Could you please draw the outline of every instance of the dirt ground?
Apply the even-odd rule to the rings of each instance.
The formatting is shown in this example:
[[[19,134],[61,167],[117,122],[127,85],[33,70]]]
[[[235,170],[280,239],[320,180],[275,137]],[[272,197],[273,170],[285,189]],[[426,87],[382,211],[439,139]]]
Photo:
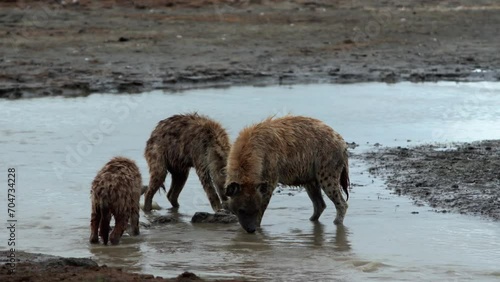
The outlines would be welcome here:
[[[475,215],[495,220],[500,220],[500,140],[487,140],[470,143],[425,145],[406,148],[380,148],[375,151],[353,157],[361,158],[371,163],[370,174],[383,177],[386,181],[389,188],[399,195],[407,195],[414,199],[416,205],[428,204],[438,212],[456,212]]]
[[[2,0],[0,4],[0,97],[11,98],[59,95],[69,96],[84,95],[95,92],[137,92],[155,89],[176,90],[205,87],[240,85],[259,85],[331,82],[343,83],[373,81],[395,82],[400,81],[434,81],[438,80],[467,81],[483,80],[496,81],[500,79],[500,58],[498,54],[500,22],[500,3],[495,0],[392,0],[378,1],[356,0],[182,0],[92,1],[88,0],[30,1]]]

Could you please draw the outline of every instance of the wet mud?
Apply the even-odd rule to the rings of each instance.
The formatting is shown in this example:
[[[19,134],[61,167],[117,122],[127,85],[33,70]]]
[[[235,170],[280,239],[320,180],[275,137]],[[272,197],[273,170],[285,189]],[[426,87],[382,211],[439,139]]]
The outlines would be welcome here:
[[[66,258],[42,254],[30,253],[19,251],[15,253],[16,259],[15,272],[10,274],[11,266],[7,264],[7,258],[10,253],[2,250],[0,254],[2,265],[0,268],[0,280],[3,281],[97,281],[158,281],[180,282],[195,281],[207,281],[190,272],[185,272],[174,278],[166,278],[145,274],[128,273],[125,268],[108,267],[104,265],[99,266],[95,261],[85,258]],[[209,280],[212,281],[238,281],[236,280]]]
[[[409,196],[415,200],[415,204],[420,205],[427,204],[437,212],[455,212],[474,215],[495,220],[500,220],[500,178],[499,170],[500,166],[500,140],[485,140],[469,143],[431,144],[412,147],[400,147],[394,148],[380,147],[375,151],[353,156],[368,161],[371,165],[369,172],[376,176],[383,177],[386,181],[388,188],[393,190],[396,194]]]
[[[265,85],[332,82],[341,83],[376,81],[391,83],[401,81],[496,81],[500,79],[500,59],[498,52],[500,37],[494,36],[500,28],[500,6],[496,0],[384,1],[368,1],[354,0],[332,1],[275,0],[209,1],[196,0],[188,1],[90,1],[79,0],[75,1],[3,1],[0,6],[0,98],[34,97],[60,95],[67,96],[81,96],[96,92],[119,92],[134,93],[157,89],[169,90],[240,85]]]

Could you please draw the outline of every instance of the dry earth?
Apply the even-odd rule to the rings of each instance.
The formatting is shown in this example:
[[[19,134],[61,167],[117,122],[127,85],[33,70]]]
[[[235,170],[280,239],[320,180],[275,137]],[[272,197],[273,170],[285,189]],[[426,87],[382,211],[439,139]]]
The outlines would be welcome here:
[[[345,83],[371,81],[435,81],[440,80],[463,81],[485,80],[496,81],[500,79],[500,58],[498,54],[500,22],[500,3],[495,0],[392,0],[378,1],[356,0],[288,0],[205,0],[91,1],[87,0],[33,1],[0,0],[0,97],[9,98],[59,95],[72,96],[100,92],[137,92],[155,89],[175,90],[204,87],[239,85],[258,85],[333,82]]]

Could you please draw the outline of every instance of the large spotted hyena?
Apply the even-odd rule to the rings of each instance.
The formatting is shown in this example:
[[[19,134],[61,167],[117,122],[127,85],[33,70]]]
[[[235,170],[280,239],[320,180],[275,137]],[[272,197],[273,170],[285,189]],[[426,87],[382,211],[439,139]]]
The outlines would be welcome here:
[[[104,244],[108,244],[108,238],[112,245],[118,244],[123,233],[127,228],[129,221],[132,229],[131,235],[135,236],[139,234],[139,217],[141,189],[142,181],[140,172],[134,161],[124,157],[114,157],[100,170],[92,182],[91,197],[92,206],[91,221],[91,230],[90,243],[98,243],[100,235]],[[115,226],[109,236],[111,215],[115,221]]]
[[[304,187],[314,206],[314,213],[309,219],[316,222],[326,207],[321,192],[321,188],[336,207],[337,213],[334,224],[342,224],[348,207],[347,201],[349,194],[348,155],[346,143],[341,136],[330,127],[322,122],[313,118],[298,116],[286,116],[281,118],[269,118],[261,122],[243,129],[233,144],[228,159],[227,170],[226,191],[225,195],[229,197],[228,204],[231,211],[236,214],[242,227],[249,233],[253,233],[260,224],[273,192],[278,184]],[[347,196],[346,200],[342,197],[341,186]]]
[[[207,117],[196,113],[181,115],[175,115],[159,122],[146,144],[145,155],[149,168],[150,176],[149,186],[145,194],[144,211],[147,212],[151,211],[153,197],[161,186],[165,190],[164,182],[169,171],[172,179],[170,188],[166,197],[174,208],[179,207],[178,198],[187,180],[190,168],[194,167],[208,198],[213,210],[217,211],[225,208],[227,199],[224,194],[225,174],[226,159],[230,149],[230,143],[228,135],[223,127],[217,122]]]

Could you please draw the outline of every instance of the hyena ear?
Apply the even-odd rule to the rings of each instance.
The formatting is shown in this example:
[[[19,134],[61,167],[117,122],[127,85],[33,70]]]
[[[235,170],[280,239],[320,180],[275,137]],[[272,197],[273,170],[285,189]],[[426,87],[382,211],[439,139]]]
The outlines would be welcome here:
[[[237,182],[233,182],[227,186],[225,190],[225,196],[230,197],[231,197],[239,193],[240,192],[241,188],[240,184],[236,183]]]
[[[260,183],[257,188],[258,188],[259,192],[263,195],[267,194],[269,191],[269,186],[267,182],[262,182],[264,183]]]

